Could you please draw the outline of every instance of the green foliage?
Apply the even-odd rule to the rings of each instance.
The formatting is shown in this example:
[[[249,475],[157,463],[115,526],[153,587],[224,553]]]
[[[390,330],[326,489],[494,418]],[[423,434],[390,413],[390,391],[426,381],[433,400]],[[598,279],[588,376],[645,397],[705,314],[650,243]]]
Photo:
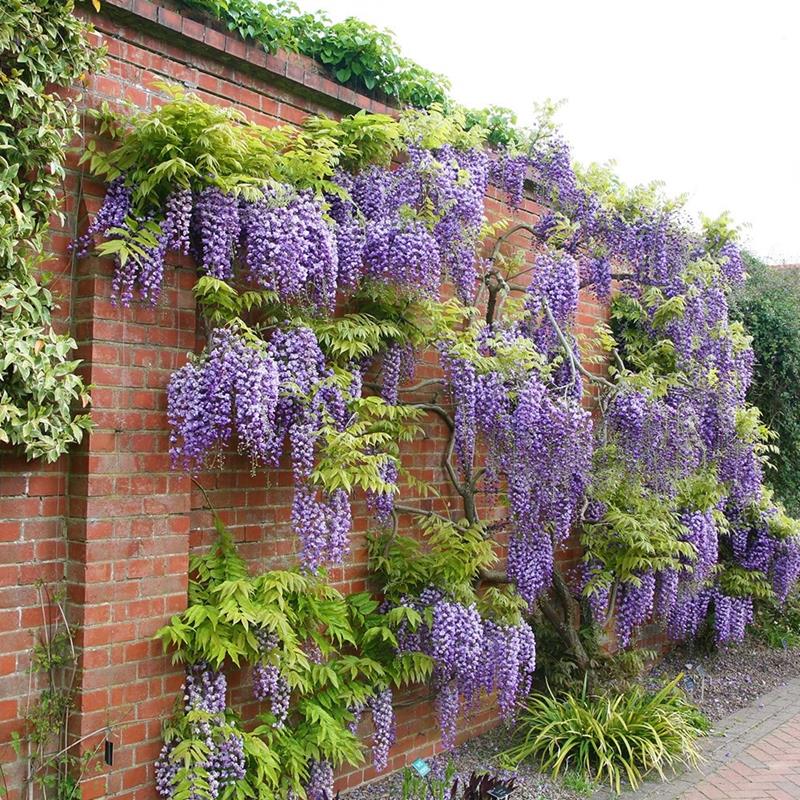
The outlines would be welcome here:
[[[800,597],[795,591],[782,606],[774,602],[763,602],[758,604],[755,621],[751,627],[752,631],[757,638],[775,649],[794,649],[800,647]]]
[[[456,765],[450,758],[445,766],[443,775],[439,776],[431,774],[424,778],[408,767],[403,769],[402,800],[449,800],[449,793],[456,771]]]
[[[269,53],[273,53],[280,48],[297,51],[299,45],[298,38],[302,33],[304,26],[314,25],[314,15],[301,15],[297,6],[293,3],[282,0],[272,3],[240,2],[229,2],[229,0],[185,0],[186,5],[209,13],[223,21],[231,31],[235,31],[244,38],[251,38],[261,43]]]
[[[575,165],[576,175],[579,185],[595,194],[604,206],[619,214],[628,221],[632,222],[655,212],[669,212],[683,207],[687,199],[686,195],[671,199],[665,195],[663,182],[656,181],[646,184],[631,187],[625,184],[614,170],[614,161],[607,164],[592,163],[587,166]]]
[[[567,648],[553,627],[543,615],[538,615],[532,620],[537,645],[536,684],[542,687],[546,685],[557,691],[566,691],[579,688],[586,678],[587,670],[580,667],[572,650]],[[588,672],[594,676],[600,669],[604,657],[600,646],[598,625],[582,621],[578,628],[579,640],[588,660]]]
[[[94,141],[90,141],[80,163],[88,162],[91,172],[109,182],[123,173],[134,190],[133,203],[137,211],[160,206],[174,186],[202,188],[210,184],[227,191],[252,192],[271,181],[290,183],[299,189],[312,188],[317,191],[335,191],[328,180],[339,162],[353,157],[354,143],[359,141],[360,127],[351,121],[348,128],[332,126],[307,131],[288,127],[269,128],[251,123],[235,108],[211,105],[173,85],[161,83],[157,86],[170,95],[170,101],[151,111],[137,111],[123,118],[105,108],[95,113],[99,121],[99,132],[116,142],[108,153],[98,149]],[[391,131],[396,123],[380,118],[374,121],[363,115],[358,117],[374,136],[384,127]],[[388,155],[392,152],[393,141],[391,132],[383,139]],[[373,142],[372,149],[378,157],[377,147]]]
[[[323,685],[341,686],[343,675],[368,677],[385,683],[402,683],[403,676],[393,671],[392,658],[385,665],[386,646],[393,647],[397,643],[385,617],[377,613],[377,603],[363,593],[344,597],[324,580],[325,574],[314,575],[297,571],[272,571],[253,577],[248,574],[247,565],[237,552],[229,532],[216,520],[218,539],[207,554],[193,557],[190,564],[189,606],[183,614],[174,617],[157,635],[167,649],[172,649],[174,661],[189,663],[205,661],[217,668],[228,662],[236,665],[259,662],[260,652],[255,630],[272,631],[279,639],[280,667],[293,689],[309,693]],[[326,658],[338,653],[341,657],[333,666],[321,671],[310,660],[304,647],[314,643]],[[349,647],[361,649],[362,661],[340,654]],[[341,673],[338,680],[333,674],[337,669]]]
[[[614,338],[619,344],[619,352],[625,364],[636,376],[636,385],[641,387],[644,381],[651,383],[650,388],[662,395],[670,385],[674,385],[683,377],[677,373],[674,344],[666,335],[653,337],[649,327],[650,316],[647,312],[654,310],[658,318],[654,321],[656,330],[663,331],[664,324],[683,312],[684,299],[682,295],[677,295],[663,305],[663,295],[659,289],[653,287],[643,292],[641,300],[623,293],[615,295],[611,304],[611,327]]]
[[[408,337],[401,320],[394,320],[389,317],[377,318],[365,313],[350,313],[340,317],[312,321],[312,327],[321,348],[333,363],[344,364],[379,355],[390,343],[406,341]]]
[[[727,596],[742,597],[752,596],[754,600],[771,600],[774,596],[771,583],[763,573],[757,570],[748,570],[738,565],[728,564],[720,571],[718,579],[720,588]]]
[[[491,146],[498,149],[511,149],[524,147],[524,141],[517,124],[517,115],[510,109],[497,106],[491,106],[481,109],[469,109],[465,112],[468,128],[477,127],[484,129],[487,143]]]
[[[597,787],[594,781],[590,780],[586,775],[578,771],[572,770],[568,770],[562,776],[562,784],[567,788],[580,795],[589,797],[596,791]]]
[[[356,114],[336,120],[323,116],[312,116],[303,123],[303,134],[313,143],[326,138],[332,139],[338,146],[338,164],[347,170],[355,171],[372,164],[386,165],[399,148],[400,144],[401,129],[394,118],[382,114],[370,113],[363,110]]]
[[[402,55],[392,34],[353,17],[332,25],[323,14],[302,14],[294,3],[281,0],[275,3],[262,3],[255,0],[183,0],[187,5],[206,11],[220,19],[230,29],[245,38],[258,41],[269,53],[281,49],[304,54],[325,65],[335,80],[361,90],[378,90],[405,105],[421,108],[446,101],[449,88],[447,79],[424,68]]]
[[[204,318],[213,326],[225,325],[234,320],[239,320],[255,310],[262,311],[261,324],[276,324],[287,319],[287,310],[281,306],[277,293],[265,290],[251,290],[240,292],[229,283],[210,276],[204,275],[199,278],[193,288],[193,293]],[[247,326],[243,326],[243,331],[250,331],[252,337],[259,338]]]
[[[588,669],[582,669],[571,650],[567,648],[550,623],[543,616],[534,618],[533,623],[537,646],[536,685],[549,687],[558,692],[579,691],[587,679],[593,688],[625,689],[657,659],[657,654],[651,650],[640,648],[620,650],[610,653],[602,647],[601,640],[602,630],[593,622],[589,608],[582,608],[582,621],[578,629],[578,636],[588,661]]]
[[[555,117],[563,102],[548,100],[534,104],[534,122],[532,126],[525,128],[519,126],[517,116],[513,110],[504,107],[490,106],[480,109],[458,109],[451,105],[447,107],[448,113],[453,113],[457,110],[464,115],[466,128],[470,131],[474,128],[480,130],[482,139],[493,149],[513,153],[532,152],[537,146],[558,134]]]
[[[392,406],[379,397],[367,396],[352,399],[348,405],[352,413],[349,424],[340,432],[331,419],[321,429],[321,444],[318,462],[311,475],[311,481],[330,492],[342,487],[349,492],[356,486],[365,491],[382,492],[393,489],[394,484],[387,484],[381,476],[381,466],[387,457],[399,462],[400,445],[421,435],[421,427],[416,424],[423,414],[420,409],[404,406]],[[352,376],[346,371],[339,372],[348,383]],[[325,384],[321,383],[316,390],[323,388]]]
[[[705,243],[710,253],[717,255],[725,245],[737,241],[740,232],[729,213],[724,211],[720,216],[713,218],[701,214],[702,235]],[[747,262],[752,258],[743,252],[744,257]]]
[[[76,344],[72,338],[58,334],[50,327],[51,293],[28,275],[22,275],[16,280],[0,281],[0,374],[2,381],[0,392],[0,441],[21,447],[28,458],[42,458],[49,462],[56,460],[72,442],[80,442],[84,432],[91,426],[89,414],[74,414],[72,410],[77,399],[84,408],[89,404],[89,396],[81,378],[74,372],[81,361],[68,359]]]
[[[516,734],[516,742],[503,756],[512,765],[527,759],[534,759],[555,776],[569,770],[575,771],[594,782],[607,782],[618,793],[624,779],[635,789],[649,772],[656,771],[664,779],[664,768],[681,763],[695,766],[699,758],[695,739],[709,731],[709,724],[696,708],[689,704],[678,687],[680,675],[653,695],[636,685],[624,693],[590,696],[585,688],[580,694],[568,693],[558,697],[551,692],[533,696],[521,716]]]
[[[86,389],[75,371],[79,362],[67,358],[76,345],[70,337],[54,333],[51,323],[53,296],[35,278],[45,246],[45,238],[52,216],[64,220],[59,208],[59,192],[65,176],[64,161],[66,149],[79,132],[79,119],[74,100],[62,99],[54,90],[68,87],[102,65],[102,54],[92,50],[86,40],[87,27],[73,15],[73,0],[9,0],[0,18],[0,244],[0,441],[21,447],[28,457],[54,461],[74,443],[80,441],[89,424],[88,416],[72,413],[73,400],[89,401]]]
[[[314,35],[307,37],[301,51],[326,65],[338,81],[369,90],[376,89],[405,105],[421,108],[446,101],[450,83],[444,76],[434,73],[402,55],[392,34],[353,17],[329,26],[320,20]]]
[[[407,342],[417,347],[425,347],[443,337],[452,338],[457,330],[463,327],[470,315],[470,310],[455,298],[441,301],[413,298],[391,286],[365,282],[353,298],[353,304],[361,313],[381,326],[394,325],[392,340],[402,344]]]
[[[644,571],[673,569],[683,573],[695,555],[694,547],[683,540],[686,532],[679,518],[680,509],[686,506],[705,510],[710,504],[708,496],[699,491],[703,484],[700,476],[684,484],[684,491],[668,503],[662,494],[644,488],[639,476],[632,473],[618,456],[614,443],[598,448],[595,453],[596,466],[591,496],[605,504],[606,512],[598,522],[584,522],[581,531],[581,540],[587,561],[603,563],[603,570],[592,577],[586,587],[586,594],[611,586],[613,580],[640,585],[640,576]]]
[[[192,558],[188,608],[157,633],[166,650],[171,648],[174,660],[189,663],[206,661],[218,669],[226,665],[256,664],[266,659],[277,666],[293,692],[287,724],[279,728],[271,711],[263,710],[254,729],[247,731],[232,711],[218,733],[225,738],[234,732],[244,740],[247,764],[247,777],[233,788],[233,798],[287,798],[293,791],[302,798],[310,759],[357,765],[363,761],[361,742],[347,729],[354,716],[348,709],[364,702],[377,690],[391,684],[397,686],[429,678],[432,668],[430,658],[415,652],[396,657],[396,627],[402,622],[416,624],[405,616],[379,614],[377,601],[364,592],[344,597],[326,582],[324,573],[317,576],[297,571],[271,571],[252,577],[223,524],[216,520],[218,539],[207,553]],[[182,765],[177,778],[177,792],[188,790],[197,773],[202,777],[206,749],[194,723],[202,721],[203,711],[185,712],[179,700],[173,720],[165,730],[165,740],[177,742],[172,758]],[[256,631],[273,632],[280,644],[266,656],[260,650]]]
[[[438,586],[464,605],[475,601],[474,583],[481,569],[489,568],[496,561],[491,542],[486,536],[483,525],[471,525],[465,520],[454,522],[433,513],[422,513],[416,516],[417,524],[423,536],[423,541],[394,533],[370,536],[370,570],[377,575],[387,597],[396,601],[404,595],[416,596],[428,586]]]
[[[88,29],[73,14],[73,0],[10,0],[5,3],[0,21],[0,53],[3,70],[0,82],[0,248],[0,275],[7,275],[18,267],[22,249],[29,253],[37,252],[50,221],[50,215],[58,208],[58,192],[64,177],[64,152],[78,132],[78,117],[74,102],[62,99],[53,92],[53,87],[66,87],[100,66],[100,54],[92,50],[84,40]]]
[[[774,467],[765,474],[779,497],[793,513],[800,512],[800,404],[797,393],[800,377],[800,271],[769,268],[753,257],[745,256],[749,277],[744,286],[734,293],[731,309],[732,317],[740,321],[750,336],[755,357],[753,379],[747,399],[758,407],[766,424],[776,433],[777,451],[773,452],[770,459]]]
[[[436,103],[423,110],[405,110],[399,119],[404,135],[408,140],[419,143],[424,147],[435,150],[447,144],[459,149],[468,149],[481,146],[485,140],[487,133],[485,128],[471,120],[467,112],[458,106],[444,107],[440,104]]]
[[[764,491],[761,503],[761,510],[768,508],[770,503],[772,503],[768,520],[768,525],[771,535],[775,538],[780,540],[792,537],[800,537],[800,520],[787,514],[785,509],[780,502],[775,503],[769,490]]]

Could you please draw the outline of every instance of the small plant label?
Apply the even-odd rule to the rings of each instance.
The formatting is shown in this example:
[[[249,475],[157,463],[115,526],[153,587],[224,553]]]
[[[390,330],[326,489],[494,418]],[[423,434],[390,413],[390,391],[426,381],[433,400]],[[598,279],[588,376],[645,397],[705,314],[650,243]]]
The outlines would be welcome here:
[[[419,776],[424,778],[431,772],[431,768],[425,760],[421,759],[416,759],[411,765],[414,770]]]

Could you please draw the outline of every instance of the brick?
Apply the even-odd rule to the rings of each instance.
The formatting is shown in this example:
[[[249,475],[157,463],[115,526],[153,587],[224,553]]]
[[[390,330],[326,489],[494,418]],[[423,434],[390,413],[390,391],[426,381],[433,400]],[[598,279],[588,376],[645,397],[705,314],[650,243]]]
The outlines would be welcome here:
[[[225,45],[225,35],[211,28],[206,27],[204,33],[204,40],[207,45],[215,49],[224,51]]]
[[[204,41],[205,37],[205,26],[198,22],[187,18],[183,18],[182,23],[181,31],[183,35],[200,42]]]
[[[166,28],[176,32],[181,32],[183,19],[180,14],[163,7],[158,7],[158,22]]]
[[[106,780],[105,776],[99,776],[83,780],[80,785],[81,796],[82,800],[98,800],[99,798],[106,797]]]
[[[22,526],[19,522],[10,521],[6,522],[0,522],[0,542],[13,542],[20,538],[22,531]]]
[[[247,46],[242,40],[232,37],[227,37],[225,44],[225,52],[240,59],[244,59],[246,56]]]
[[[132,11],[137,15],[151,21],[155,21],[158,16],[158,7],[153,3],[149,2],[149,0],[133,0]]]

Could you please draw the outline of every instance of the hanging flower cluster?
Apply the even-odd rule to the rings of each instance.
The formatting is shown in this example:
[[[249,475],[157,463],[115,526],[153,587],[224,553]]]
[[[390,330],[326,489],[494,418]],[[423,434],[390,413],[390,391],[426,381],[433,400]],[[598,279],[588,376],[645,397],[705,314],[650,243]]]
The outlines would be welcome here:
[[[436,707],[444,748],[451,748],[455,743],[458,718],[462,701],[470,708],[482,692],[497,692],[501,711],[507,721],[513,721],[520,703],[529,693],[536,661],[534,633],[525,621],[516,625],[501,624],[491,619],[483,619],[475,605],[465,606],[448,598],[441,590],[430,586],[417,597],[404,597],[400,604],[415,609],[426,622],[415,630],[405,629],[399,637],[399,652],[423,652],[434,660],[433,684],[437,694]]]
[[[380,690],[368,700],[368,706],[371,712],[374,730],[372,751],[373,755],[373,764],[377,772],[384,772],[388,765],[388,758],[390,749],[396,739],[396,729],[392,690],[388,687]]]
[[[288,682],[282,674],[273,657],[278,647],[279,641],[277,636],[273,633],[260,629],[255,632],[262,658],[253,668],[253,694],[256,700],[263,702],[269,701],[271,712],[275,719],[272,725],[276,728],[283,728],[288,715],[291,693]]]
[[[470,475],[478,436],[485,443],[488,480],[490,485],[501,479],[506,483],[513,527],[510,535],[507,570],[520,595],[530,604],[551,585],[555,546],[566,539],[574,525],[589,478],[592,451],[591,418],[574,395],[547,381],[538,368],[516,362],[512,366],[479,372],[472,361],[444,349],[442,359],[455,405],[455,451],[463,472]],[[504,329],[486,329],[477,345],[484,365],[493,357],[519,350],[531,357],[531,323],[528,318],[520,326]],[[535,350],[541,362],[547,356]]]
[[[356,734],[366,708],[370,710],[373,724],[373,743],[372,747],[373,765],[377,772],[383,772],[387,768],[389,752],[396,739],[396,723],[393,702],[393,693],[389,686],[376,691],[365,703],[359,703],[353,706],[349,710],[353,718],[348,727],[351,733]]]
[[[258,286],[276,292],[282,301],[289,303],[303,301],[318,309],[333,310],[336,298],[338,267],[338,254],[336,241],[330,227],[324,218],[320,204],[309,194],[296,194],[286,186],[264,191],[264,199],[250,203],[242,203],[240,214],[241,224],[240,235],[246,279]]]
[[[373,167],[354,176],[340,173],[336,181],[348,194],[348,199],[331,198],[331,215],[335,222],[340,266],[340,289],[349,290],[365,278],[436,298],[443,278],[450,276],[460,298],[468,303],[473,300],[478,276],[476,252],[484,219],[484,198],[489,176],[489,158],[482,150],[458,150],[448,144],[434,152],[408,142],[407,147],[408,161],[395,170]]]
[[[334,771],[331,763],[323,760],[321,761],[316,760],[311,762],[309,769],[309,777],[305,788],[308,800],[329,800],[334,797]]]
[[[256,465],[278,466],[287,441],[290,445],[295,491],[292,509],[292,526],[302,542],[300,557],[305,566],[314,571],[324,562],[341,563],[348,550],[351,515],[348,494],[340,488],[321,498],[320,492],[310,481],[320,429],[327,420],[343,431],[347,423],[347,405],[341,392],[330,380],[331,374],[313,332],[307,328],[276,329],[266,347],[252,347],[233,328],[214,329],[202,355],[173,374],[168,387],[168,416],[171,427],[172,463],[193,472],[218,461],[236,432],[240,449]]]
[[[241,264],[240,278],[249,284],[275,292],[283,303],[306,305],[321,311],[332,311],[336,299],[338,266],[337,242],[320,203],[308,192],[298,192],[287,185],[272,185],[261,190],[259,199],[250,200],[211,185],[196,192],[180,188],[168,195],[160,222],[151,234],[151,241],[128,256],[124,262],[118,258],[113,283],[114,296],[124,306],[130,305],[137,291],[142,300],[152,305],[158,301],[163,283],[165,257],[169,251],[193,255],[201,273],[228,282],[237,274],[237,264]],[[96,235],[125,241],[152,219],[132,217],[131,190],[122,176],[110,183],[103,205],[84,235],[75,242],[78,256],[87,254]]]
[[[201,358],[189,363],[173,374],[168,387],[168,416],[171,428],[171,453],[173,464],[194,472],[218,458],[230,442],[235,426],[241,450],[255,463],[275,462],[278,446],[275,430],[279,396],[279,372],[277,364],[267,349],[250,346],[234,331],[228,328],[216,328],[210,335],[208,344]]]
[[[242,738],[228,725],[225,718],[227,683],[223,673],[214,671],[204,662],[187,667],[185,681],[182,688],[184,701],[183,714],[192,716],[189,724],[192,738],[201,740],[206,748],[205,761],[186,767],[180,753],[175,751],[180,741],[171,738],[166,741],[156,762],[156,787],[160,796],[169,800],[174,797],[179,780],[189,788],[189,796],[198,798],[203,797],[216,800],[226,788],[234,785],[245,777],[245,756]]]

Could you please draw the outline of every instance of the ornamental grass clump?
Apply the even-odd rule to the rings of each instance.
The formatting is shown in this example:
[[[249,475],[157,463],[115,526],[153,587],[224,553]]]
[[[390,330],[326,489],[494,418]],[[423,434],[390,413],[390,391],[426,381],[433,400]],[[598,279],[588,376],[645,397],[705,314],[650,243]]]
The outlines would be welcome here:
[[[697,708],[688,703],[678,685],[680,675],[654,695],[635,685],[623,693],[605,693],[595,696],[588,695],[585,684],[581,694],[566,693],[558,696],[550,692],[533,696],[521,716],[517,731],[517,743],[504,754],[504,759],[515,765],[526,759],[538,759],[542,767],[555,777],[571,768],[598,783],[607,782],[618,793],[623,778],[635,789],[649,772],[655,771],[664,779],[664,768],[680,764],[695,766],[701,758],[695,740],[708,732],[710,725]]]

